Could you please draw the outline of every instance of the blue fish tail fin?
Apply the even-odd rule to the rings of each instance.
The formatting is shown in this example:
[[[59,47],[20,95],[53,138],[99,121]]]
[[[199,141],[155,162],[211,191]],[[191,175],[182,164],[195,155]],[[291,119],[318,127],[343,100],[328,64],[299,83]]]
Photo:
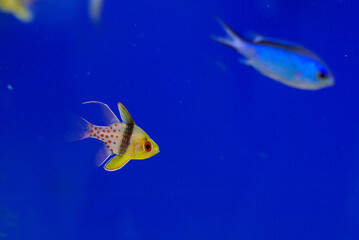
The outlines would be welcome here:
[[[223,37],[212,36],[212,39],[226,46],[236,50],[238,51],[242,51],[243,46],[246,41],[247,43],[247,40],[246,40],[229,27],[224,21],[218,18],[217,19],[217,20],[227,34],[227,36]]]
[[[68,130],[64,138],[68,141],[77,141],[90,137],[90,130],[93,125],[83,118],[77,115],[73,114],[68,114],[67,118],[68,124]]]

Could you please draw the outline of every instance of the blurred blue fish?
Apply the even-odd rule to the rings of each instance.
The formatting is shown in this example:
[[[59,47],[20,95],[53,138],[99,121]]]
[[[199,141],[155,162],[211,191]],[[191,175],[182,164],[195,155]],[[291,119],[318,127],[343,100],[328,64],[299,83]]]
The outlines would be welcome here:
[[[331,86],[334,84],[334,77],[324,62],[315,54],[301,46],[288,44],[273,40],[267,40],[261,37],[258,37],[252,41],[247,40],[236,34],[229,26],[219,19],[218,20],[227,34],[227,37],[213,37],[214,40],[237,51],[245,57],[244,63],[252,67],[264,75],[280,82],[288,86],[300,89],[309,90],[315,90]]]
[[[89,16],[90,20],[94,23],[98,23],[98,22],[100,19],[102,11],[103,5],[103,1],[105,0],[89,0],[89,7],[88,12],[89,10]]]

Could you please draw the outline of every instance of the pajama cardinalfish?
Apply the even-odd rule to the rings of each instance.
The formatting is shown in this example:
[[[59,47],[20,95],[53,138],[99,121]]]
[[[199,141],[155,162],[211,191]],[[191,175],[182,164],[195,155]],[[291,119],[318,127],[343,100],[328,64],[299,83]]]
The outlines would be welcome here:
[[[159,152],[159,147],[142,129],[135,124],[129,113],[123,105],[119,101],[118,106],[122,122],[120,122],[118,118],[106,104],[95,101],[90,101],[83,104],[93,103],[98,104],[101,108],[104,115],[107,126],[100,126],[94,125],[83,119],[81,129],[74,134],[73,139],[80,140],[87,138],[93,138],[98,139],[104,143],[103,147],[99,151],[96,156],[96,162],[99,167],[106,161],[108,162],[103,167],[109,171],[114,171],[123,167],[130,159],[146,159],[153,156]]]
[[[279,41],[266,39],[261,37],[258,37],[252,41],[247,40],[237,34],[227,25],[222,20],[218,20],[227,34],[227,37],[213,37],[214,40],[237,51],[245,57],[244,63],[252,67],[264,75],[280,82],[288,86],[300,89],[309,90],[315,90],[331,86],[334,84],[334,77],[324,62],[316,55],[302,46],[293,45]]]

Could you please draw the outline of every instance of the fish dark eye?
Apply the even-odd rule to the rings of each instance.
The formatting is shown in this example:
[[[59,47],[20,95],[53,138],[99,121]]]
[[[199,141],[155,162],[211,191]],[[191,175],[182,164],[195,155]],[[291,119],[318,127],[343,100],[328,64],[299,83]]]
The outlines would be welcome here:
[[[317,73],[317,78],[320,80],[324,80],[328,78],[329,76],[329,75],[326,70],[322,70]]]
[[[146,152],[150,152],[152,148],[151,143],[150,141],[146,141],[144,144],[144,149]]]

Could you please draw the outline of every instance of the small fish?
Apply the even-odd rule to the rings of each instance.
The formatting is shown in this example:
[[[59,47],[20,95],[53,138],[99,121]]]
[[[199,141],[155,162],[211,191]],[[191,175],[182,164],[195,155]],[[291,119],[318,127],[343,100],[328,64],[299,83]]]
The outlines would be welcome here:
[[[315,54],[301,46],[282,43],[281,41],[269,40],[259,37],[252,41],[247,40],[236,34],[229,26],[219,19],[218,20],[227,34],[227,37],[213,37],[214,40],[237,51],[246,58],[243,63],[252,67],[264,75],[280,82],[288,86],[300,89],[309,90],[316,90],[334,85],[334,77],[324,62]]]
[[[104,167],[107,171],[114,171],[120,169],[131,159],[146,159],[153,156],[159,152],[159,147],[142,129],[135,124],[129,113],[123,105],[119,101],[118,106],[122,122],[120,122],[118,118],[106,104],[95,101],[90,101],[82,104],[94,103],[97,104],[101,107],[107,126],[100,126],[94,125],[82,118],[81,129],[73,133],[72,140],[81,140],[87,138],[93,138],[98,139],[104,143],[102,147],[96,155],[96,162],[98,166],[100,166],[107,161]]]
[[[8,13],[12,13],[15,17],[24,22],[29,22],[33,20],[33,15],[28,6],[31,1],[32,0],[0,0],[0,10],[3,12]]]
[[[89,16],[90,20],[94,23],[97,23],[100,19],[102,11],[103,5],[103,1],[105,0],[89,0],[89,10],[88,8]]]

